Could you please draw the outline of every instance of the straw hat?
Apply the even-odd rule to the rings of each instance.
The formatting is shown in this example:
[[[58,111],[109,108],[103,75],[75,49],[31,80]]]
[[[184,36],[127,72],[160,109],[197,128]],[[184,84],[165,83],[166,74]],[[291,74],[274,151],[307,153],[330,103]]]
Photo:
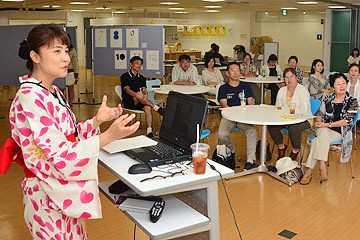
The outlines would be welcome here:
[[[279,175],[283,174],[284,173],[297,167],[298,167],[298,163],[295,161],[294,161],[289,157],[284,157],[280,159],[276,162],[276,167],[277,171],[276,174]]]

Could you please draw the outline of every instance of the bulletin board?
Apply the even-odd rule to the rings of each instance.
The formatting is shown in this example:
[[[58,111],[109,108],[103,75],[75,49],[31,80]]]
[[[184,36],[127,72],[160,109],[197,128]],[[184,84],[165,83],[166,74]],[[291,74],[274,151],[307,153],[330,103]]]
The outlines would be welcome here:
[[[164,59],[164,28],[161,26],[101,26],[93,28],[93,54],[94,68],[93,70],[95,75],[115,76],[119,76],[130,69],[130,58],[136,55],[141,57],[144,61],[142,70],[139,72],[146,77],[163,77],[164,73],[164,67],[163,63]]]
[[[29,71],[26,67],[26,60],[21,59],[18,55],[18,52],[20,44],[27,36],[31,29],[35,27],[35,25],[18,25],[14,26],[0,26],[0,36],[2,36],[0,39],[0,51],[1,55],[0,62],[0,85],[20,85],[19,77],[25,75],[29,73]],[[60,88],[65,88],[65,78],[58,78],[52,83]],[[76,31],[74,32],[73,28],[69,28],[70,32],[70,35],[76,35]],[[76,43],[76,36],[72,36],[70,37],[75,38]]]

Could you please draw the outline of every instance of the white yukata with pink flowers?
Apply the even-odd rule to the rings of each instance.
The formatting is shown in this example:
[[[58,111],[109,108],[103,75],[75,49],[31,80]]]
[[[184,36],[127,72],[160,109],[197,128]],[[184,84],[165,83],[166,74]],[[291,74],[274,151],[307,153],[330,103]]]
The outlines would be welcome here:
[[[102,218],[99,194],[97,170],[99,150],[99,128],[94,129],[92,119],[77,125],[79,135],[74,142],[68,141],[66,136],[73,134],[75,130],[70,114],[66,107],[61,105],[58,99],[48,91],[32,83],[23,83],[12,103],[9,116],[12,133],[12,137],[22,150],[25,164],[36,176],[35,178],[25,178],[22,183],[24,194],[24,217],[33,239],[52,239],[56,240],[65,239],[88,239],[81,219]],[[20,82],[27,82],[40,83],[36,79],[25,76],[20,78]]]

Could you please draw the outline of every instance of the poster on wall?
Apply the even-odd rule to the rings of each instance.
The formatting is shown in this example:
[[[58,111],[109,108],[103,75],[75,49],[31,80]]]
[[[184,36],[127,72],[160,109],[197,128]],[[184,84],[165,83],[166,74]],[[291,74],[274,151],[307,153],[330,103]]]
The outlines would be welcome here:
[[[126,50],[115,50],[114,53],[115,70],[116,69],[127,69],[127,60],[128,62]]]
[[[221,25],[201,26],[189,26],[191,25],[183,27],[185,31],[181,32],[181,37],[186,38],[225,38],[227,34],[225,25]]]
[[[126,47],[129,48],[139,48],[139,30],[137,29],[126,29]]]
[[[110,47],[113,48],[122,48],[122,29],[110,29]]]
[[[134,56],[138,56],[142,58],[143,60],[143,51],[141,50],[130,50],[130,52],[129,59],[130,59]]]
[[[150,50],[146,51],[146,69],[149,70],[159,70],[159,50]]]
[[[106,28],[105,30],[105,28],[103,29],[95,29],[95,47],[107,47]]]

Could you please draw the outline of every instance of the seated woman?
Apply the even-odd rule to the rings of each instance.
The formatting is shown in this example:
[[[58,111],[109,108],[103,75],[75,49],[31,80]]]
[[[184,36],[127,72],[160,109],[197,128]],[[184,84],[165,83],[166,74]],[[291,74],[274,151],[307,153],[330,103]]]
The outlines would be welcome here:
[[[224,79],[219,69],[214,69],[215,61],[214,57],[210,57],[205,59],[205,64],[206,68],[202,70],[202,78],[204,85],[210,86],[210,88],[209,92],[213,94],[216,94],[216,86],[219,84],[223,83]]]
[[[359,50],[360,49],[356,48],[354,49],[353,49],[350,55],[347,60],[348,64],[348,66],[349,66],[354,63],[357,64],[359,64],[360,62]]]
[[[310,97],[309,93],[305,87],[298,83],[298,78],[295,69],[291,68],[286,68],[283,75],[285,80],[286,86],[280,89],[277,95],[276,104],[284,103],[284,100],[287,99],[289,103],[295,103],[295,112],[301,114],[311,114]],[[269,132],[276,145],[278,146],[278,159],[284,157],[287,147],[283,142],[283,137],[281,132],[281,128],[288,127],[290,140],[293,147],[290,157],[293,160],[297,160],[296,159],[301,147],[302,137],[302,132],[306,129],[312,127],[308,121],[305,121],[300,123],[296,124],[289,125],[269,126]]]
[[[288,63],[291,68],[295,69],[297,77],[298,77],[299,83],[303,85],[302,80],[303,82],[303,71],[299,68],[297,66],[298,62],[298,58],[295,56],[290,56],[288,60]]]
[[[351,96],[355,97],[358,101],[359,104],[360,96],[360,83],[358,78],[359,76],[360,70],[360,66],[355,63],[354,63],[349,66],[348,75],[349,79],[349,83],[347,87],[347,90]]]
[[[255,65],[252,61],[252,58],[250,54],[246,52],[243,58],[243,63],[240,64],[240,72],[242,76],[247,77],[253,77],[257,75],[258,75],[256,66]],[[250,86],[252,90],[254,97],[256,103],[260,104],[261,95],[261,91],[259,87],[258,87],[256,83],[249,83]]]
[[[281,69],[279,65],[277,63],[278,59],[276,55],[275,54],[271,54],[268,58],[267,63],[262,68],[262,74],[266,76],[275,76],[275,77],[281,74]],[[278,84],[272,83],[270,84],[265,84],[265,85],[271,92],[271,105],[275,105],[276,99],[277,94],[281,86],[281,84]]]
[[[329,78],[324,74],[324,64],[322,60],[320,59],[315,59],[312,63],[311,70],[311,74],[308,80],[308,90],[310,94],[311,99],[322,99],[323,95],[327,95],[326,94],[331,92],[329,84]]]
[[[328,159],[328,154],[331,142],[335,142],[342,141],[343,150],[340,161],[343,162],[347,162],[350,158],[352,147],[352,127],[355,116],[358,109],[358,103],[357,99],[353,97],[346,91],[347,87],[348,81],[345,75],[341,73],[337,73],[330,76],[330,84],[333,89],[334,87],[335,92],[326,96],[321,106],[315,121],[316,132],[315,132],[314,137],[311,141],[311,149],[306,164],[307,169],[303,177],[300,182],[303,185],[309,184],[312,178],[312,173],[317,161],[319,161],[320,179],[320,183],[328,179],[326,167],[326,162]]]

